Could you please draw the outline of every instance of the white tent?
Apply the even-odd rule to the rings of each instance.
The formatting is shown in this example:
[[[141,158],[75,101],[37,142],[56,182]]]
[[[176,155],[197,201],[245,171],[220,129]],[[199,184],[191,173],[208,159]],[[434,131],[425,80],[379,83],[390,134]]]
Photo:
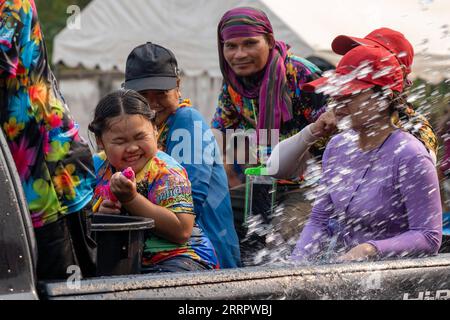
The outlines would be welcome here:
[[[174,50],[183,74],[182,90],[185,97],[190,97],[209,121],[214,111],[221,82],[217,50],[217,24],[225,11],[235,6],[251,6],[260,8],[268,14],[275,31],[275,37],[290,44],[295,53],[305,57],[314,54],[336,63],[340,57],[331,52],[330,43],[336,35],[345,34],[363,37],[373,29],[383,26],[402,31],[415,47],[416,54],[412,73],[434,83],[450,77],[450,38],[448,22],[450,15],[450,0],[317,0],[313,1],[299,0],[132,0],[94,0],[81,12],[79,29],[66,28],[55,38],[53,60],[55,64],[62,63],[70,67],[84,66],[89,69],[97,68],[106,72],[114,69],[124,72],[127,55],[134,47],[148,41],[160,44]],[[99,91],[86,78],[62,81],[62,89],[83,129],[99,97]],[[116,79],[113,86],[117,87],[123,79]]]
[[[217,50],[217,25],[222,15],[230,8],[247,5],[260,8],[266,11],[271,19],[277,33],[277,37],[286,41],[303,54],[313,53],[313,49],[294,32],[288,28],[281,18],[272,13],[263,1],[227,0],[135,0],[131,1],[119,0],[95,0],[82,11],[80,19],[80,28],[71,30],[67,28],[55,37],[53,63],[63,62],[67,65],[74,67],[80,64],[88,68],[98,67],[103,70],[109,70],[115,67],[124,72],[126,57],[135,46],[149,41],[163,45],[173,50],[178,60],[183,73],[189,76],[196,76],[206,73],[213,77],[220,77]]]
[[[54,41],[53,64],[61,63],[70,67],[82,66],[89,69],[99,68],[103,73],[116,69],[124,73],[127,56],[133,48],[148,41],[168,47],[175,53],[182,73],[182,92],[184,97],[189,97],[208,121],[213,117],[222,81],[218,63],[217,42],[217,26],[221,17],[228,9],[238,6],[250,6],[262,8],[269,16],[278,37],[291,45],[295,51],[305,55],[311,54],[313,50],[261,1],[222,0],[93,0],[80,14],[80,29],[66,28],[56,36]],[[87,129],[94,108],[101,95],[98,85],[98,79],[90,79],[83,76],[69,79],[65,78],[60,81],[62,91],[76,119],[80,123],[82,135],[86,135]],[[120,79],[114,78],[112,88],[118,88],[123,80],[121,76]]]

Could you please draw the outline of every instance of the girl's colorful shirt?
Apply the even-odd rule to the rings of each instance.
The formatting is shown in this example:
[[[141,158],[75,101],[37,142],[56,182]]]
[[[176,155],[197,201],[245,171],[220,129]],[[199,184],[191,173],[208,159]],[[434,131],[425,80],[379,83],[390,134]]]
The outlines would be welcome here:
[[[1,20],[0,25],[0,124],[8,143],[20,177],[31,214],[33,226],[37,228],[56,221],[66,214],[78,211],[88,204],[92,197],[92,185],[94,178],[92,160],[88,145],[79,135],[78,126],[71,117],[68,109],[60,92],[53,74],[49,68],[47,54],[34,0],[0,1]]]
[[[191,185],[188,179],[185,169],[166,153],[159,151],[136,176],[137,189],[139,193],[155,204],[164,207],[177,214],[190,214],[195,215],[191,191]],[[188,242],[182,245],[176,244],[150,233],[145,242],[143,259],[142,263],[143,267],[147,267],[152,266],[167,259],[177,256],[187,256],[201,263],[212,270],[219,267],[216,255],[213,247],[210,241],[204,234],[197,224],[194,224],[192,235]],[[97,185],[95,189],[93,201],[94,203],[98,201],[104,189],[109,183],[111,177],[115,171],[108,161],[104,152],[94,155],[94,162],[97,179]]]

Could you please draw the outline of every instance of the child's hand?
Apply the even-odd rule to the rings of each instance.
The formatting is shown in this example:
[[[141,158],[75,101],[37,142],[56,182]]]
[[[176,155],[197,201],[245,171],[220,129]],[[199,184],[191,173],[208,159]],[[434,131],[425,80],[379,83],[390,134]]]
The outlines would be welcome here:
[[[121,203],[117,201],[118,202],[116,202],[109,200],[103,200],[98,210],[98,213],[107,214],[120,214],[121,212]]]
[[[131,201],[136,197],[137,193],[135,178],[131,180],[126,178],[121,172],[117,172],[110,178],[110,187],[111,191],[117,198],[121,203],[125,203]]]

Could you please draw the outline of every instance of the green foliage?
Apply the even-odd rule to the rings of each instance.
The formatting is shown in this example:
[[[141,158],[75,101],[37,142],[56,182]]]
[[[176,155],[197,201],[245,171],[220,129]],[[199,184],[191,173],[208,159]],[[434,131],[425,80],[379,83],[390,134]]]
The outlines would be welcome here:
[[[52,61],[51,57],[53,50],[53,40],[56,35],[66,26],[67,20],[71,15],[67,12],[67,8],[71,5],[78,5],[82,9],[92,0],[35,0],[41,25],[45,39],[46,44],[49,56],[49,61]]]

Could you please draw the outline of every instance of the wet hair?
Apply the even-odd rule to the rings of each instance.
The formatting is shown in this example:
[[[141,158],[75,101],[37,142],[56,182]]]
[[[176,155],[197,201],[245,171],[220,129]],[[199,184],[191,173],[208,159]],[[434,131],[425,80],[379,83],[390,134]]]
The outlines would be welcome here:
[[[128,89],[120,89],[107,95],[100,100],[95,109],[93,121],[89,124],[88,128],[96,137],[100,137],[105,130],[109,129],[109,120],[117,116],[124,115],[140,115],[149,121],[154,125],[155,116],[156,114],[150,107],[146,99],[136,91]]]

